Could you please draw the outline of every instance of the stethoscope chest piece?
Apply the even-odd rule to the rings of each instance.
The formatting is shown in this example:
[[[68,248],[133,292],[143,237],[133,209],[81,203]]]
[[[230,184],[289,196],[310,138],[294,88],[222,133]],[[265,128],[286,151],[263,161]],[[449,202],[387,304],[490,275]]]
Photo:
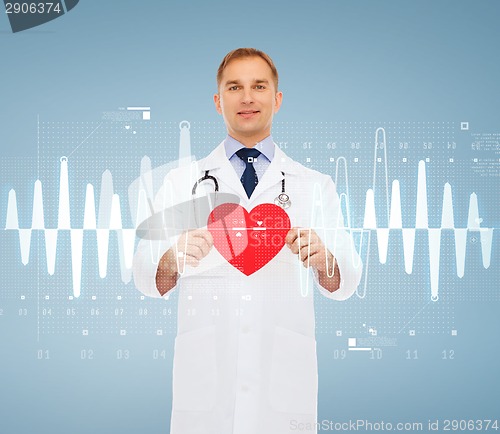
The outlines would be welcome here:
[[[274,203],[284,209],[288,209],[291,205],[291,201],[289,195],[285,193],[285,180],[284,176],[285,176],[284,172],[281,172],[283,176],[283,178],[281,182],[282,186],[282,190],[280,194],[275,198]]]
[[[284,193],[280,193],[275,199],[274,203],[279,206],[285,209],[289,208],[291,206],[291,202],[289,197],[288,194]]]

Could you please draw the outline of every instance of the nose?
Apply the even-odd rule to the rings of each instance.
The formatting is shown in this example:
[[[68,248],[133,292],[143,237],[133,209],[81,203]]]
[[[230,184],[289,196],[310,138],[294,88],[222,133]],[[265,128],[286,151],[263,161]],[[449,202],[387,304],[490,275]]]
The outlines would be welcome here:
[[[250,88],[243,88],[242,97],[242,103],[245,104],[249,104],[253,102],[252,89]]]

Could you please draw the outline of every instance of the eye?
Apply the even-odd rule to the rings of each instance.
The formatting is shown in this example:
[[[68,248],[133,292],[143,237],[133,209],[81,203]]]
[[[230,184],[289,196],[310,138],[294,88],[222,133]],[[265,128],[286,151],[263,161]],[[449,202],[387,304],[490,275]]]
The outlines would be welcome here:
[[[257,90],[264,90],[265,88],[265,86],[263,85],[257,85],[255,86]]]
[[[236,90],[239,88],[237,87],[239,86],[236,85],[229,87],[230,92],[231,91]]]

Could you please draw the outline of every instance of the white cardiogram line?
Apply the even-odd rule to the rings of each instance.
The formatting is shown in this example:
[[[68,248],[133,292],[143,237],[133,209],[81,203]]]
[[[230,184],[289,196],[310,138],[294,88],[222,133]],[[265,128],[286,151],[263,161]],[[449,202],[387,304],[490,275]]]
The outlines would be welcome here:
[[[55,270],[57,243],[59,231],[70,231],[73,295],[78,298],[81,293],[81,276],[83,261],[83,236],[85,232],[95,232],[97,247],[99,276],[104,279],[107,275],[110,231],[115,231],[117,236],[122,281],[127,284],[131,279],[137,227],[154,213],[153,204],[154,196],[151,163],[150,158],[145,155],[141,161],[140,184],[136,196],[129,196],[129,202],[136,201],[137,206],[133,218],[134,228],[123,228],[121,208],[119,195],[114,193],[112,174],[108,169],[102,174],[98,212],[97,216],[93,184],[87,184],[86,189],[83,228],[72,228],[71,223],[69,186],[68,173],[68,157],[60,157],[60,168],[58,218],[57,228],[45,228],[42,185],[40,180],[35,180],[32,221],[31,228],[19,228],[18,211],[16,193],[13,189],[9,190],[5,230],[18,230],[20,244],[21,260],[25,266],[29,263],[32,230],[43,231],[45,240],[45,250],[48,275],[53,275]],[[189,121],[182,121],[179,125],[180,131],[179,154],[182,159],[178,161],[180,166],[187,159],[191,160],[190,125]],[[171,185],[165,180],[165,195],[167,190],[173,198]],[[154,255],[158,261],[159,251]],[[158,242],[158,250],[162,246]]]
[[[451,185],[447,182],[444,186],[441,225],[437,228],[430,228],[428,222],[427,185],[426,168],[425,161],[418,161],[416,218],[414,227],[404,228],[402,224],[402,212],[399,180],[395,179],[392,184],[392,191],[390,197],[390,212],[389,207],[386,134],[383,128],[378,128],[375,134],[375,150],[373,188],[367,190],[366,195],[363,229],[369,230],[367,260],[369,255],[371,231],[375,230],[377,234],[378,251],[380,263],[386,264],[389,236],[390,230],[401,230],[402,234],[405,270],[407,274],[411,274],[413,270],[413,264],[416,230],[427,230],[428,238],[430,278],[431,282],[431,301],[437,301],[439,297],[439,285],[441,234],[442,230],[453,230],[455,239],[456,272],[459,279],[464,276],[466,245],[467,236],[468,232],[480,232],[483,265],[486,270],[490,265],[492,246],[493,228],[483,228],[479,226],[482,221],[479,216],[477,196],[474,192],[470,196],[467,228],[459,228],[455,227]],[[375,205],[375,178],[377,163],[377,149],[383,149],[386,186],[386,196],[388,227],[377,226],[377,217]],[[366,292],[366,272],[365,268],[365,294]]]
[[[339,230],[346,230],[351,233],[361,231],[362,235],[362,230],[350,228],[350,216],[348,196],[344,193],[340,193],[336,216],[334,216],[336,222],[327,222],[324,214],[323,197],[323,193],[320,185],[315,183],[313,189],[313,203],[310,221],[310,228],[316,228],[325,244],[325,251],[329,250],[335,258],[337,256],[338,234]],[[307,271],[304,267],[299,267],[300,283],[302,296],[305,298],[312,289],[311,273]],[[355,258],[355,252],[351,249],[352,255],[350,259],[353,266],[357,269],[361,264],[361,258]],[[325,263],[327,270],[332,269],[332,274],[328,272],[328,277],[332,277],[335,272],[334,264]],[[345,202],[347,225],[346,227],[342,213],[341,202]],[[305,229],[308,234],[308,255],[310,252],[311,229]],[[359,238],[360,243],[357,250],[361,252],[363,236]],[[298,241],[299,242],[298,249],[301,250],[301,239],[299,236]],[[327,262],[328,255],[325,256]]]
[[[119,196],[113,193],[113,183],[110,171],[105,171],[102,177],[99,215],[96,220],[94,189],[90,183],[86,188],[83,228],[75,228],[71,226],[69,187],[68,176],[68,160],[65,156],[60,159],[60,173],[58,219],[57,228],[45,228],[42,185],[40,180],[35,180],[34,189],[33,210],[31,228],[19,228],[17,200],[15,190],[9,190],[5,230],[17,230],[19,234],[21,257],[23,265],[29,264],[32,231],[43,231],[45,240],[45,250],[48,275],[53,275],[55,271],[56,254],[59,231],[68,231],[70,235],[73,295],[79,298],[81,291],[81,283],[83,236],[85,231],[92,231],[96,233],[96,237],[100,278],[105,278],[107,274],[107,267],[109,240],[109,234],[111,230],[117,233],[122,281],[127,284],[131,279],[131,270],[135,244],[135,228],[127,229],[122,227],[120,200]]]
[[[426,231],[428,238],[431,300],[437,301],[439,297],[439,286],[441,235],[442,230],[454,230],[456,265],[456,272],[459,279],[464,276],[467,236],[469,232],[479,232],[483,265],[486,269],[490,266],[493,234],[494,228],[481,228],[482,220],[479,215],[478,199],[475,193],[470,194],[467,226],[460,228],[455,226],[453,204],[452,189],[449,183],[444,184],[441,223],[439,228],[430,228],[428,220],[427,185],[426,166],[424,161],[418,162],[416,213],[414,227],[403,227],[400,183],[398,179],[393,180],[390,196],[387,163],[387,145],[385,129],[379,127],[375,133],[375,148],[372,186],[366,192],[364,220],[361,228],[352,227],[349,200],[349,183],[347,163],[344,157],[337,157],[335,179],[339,201],[337,222],[325,222],[323,194],[319,185],[314,185],[310,227],[315,228],[335,255],[337,228],[353,233],[359,233],[359,244],[355,247],[361,256],[364,234],[368,235],[366,245],[364,290],[362,294],[357,291],[358,298],[364,298],[366,294],[372,230],[376,232],[379,262],[386,264],[390,231],[402,231],[402,236],[405,272],[410,275],[413,270],[416,231]],[[70,231],[73,293],[76,298],[81,294],[81,285],[83,236],[85,232],[94,232],[96,236],[99,276],[104,279],[107,275],[110,231],[115,231],[117,236],[122,282],[127,283],[131,281],[136,232],[136,227],[160,209],[154,209],[154,186],[150,159],[146,155],[141,161],[140,177],[137,191],[133,194],[129,193],[129,204],[137,204],[132,216],[134,228],[123,228],[120,197],[114,193],[112,174],[107,170],[102,174],[98,213],[97,212],[93,185],[87,183],[86,187],[83,228],[74,228],[71,224],[70,201],[68,174],[68,160],[65,156],[60,159],[59,199],[57,228],[45,228],[42,182],[35,180],[31,228],[19,228],[17,199],[15,190],[9,190],[5,229],[18,231],[22,264],[29,264],[32,231],[44,232],[47,273],[53,275],[55,270],[58,235],[60,231]],[[190,163],[190,178],[196,181],[199,174],[197,164],[190,154],[190,123],[184,120],[180,124],[179,165]],[[164,209],[174,205],[174,193],[172,183],[164,176],[163,181],[163,194],[158,205]],[[376,187],[377,162],[383,161],[377,155],[378,149],[383,151],[385,189]],[[310,273],[300,266],[301,294],[307,296],[312,284]],[[152,263],[157,263],[162,253],[162,243],[150,242]],[[345,179],[342,179],[345,190],[339,192],[339,174],[342,168]],[[377,216],[376,199],[385,204],[383,212]],[[351,258],[353,266],[358,267],[355,258]],[[388,223],[381,225],[377,218]],[[344,208],[344,220],[340,217]]]

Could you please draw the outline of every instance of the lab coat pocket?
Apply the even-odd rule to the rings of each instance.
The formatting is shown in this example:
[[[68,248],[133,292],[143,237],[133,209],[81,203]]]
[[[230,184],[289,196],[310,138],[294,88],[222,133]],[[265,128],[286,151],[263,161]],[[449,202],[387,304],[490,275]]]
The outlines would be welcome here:
[[[208,411],[213,408],[215,401],[217,380],[216,375],[215,332],[215,326],[208,326],[192,331],[186,332],[178,336],[175,341],[173,373],[173,409],[181,411]]]
[[[317,373],[316,343],[315,339],[281,327],[275,327],[273,351],[271,365],[269,388],[269,396],[270,404],[276,411],[290,413],[315,414],[317,405],[317,384],[318,380]]]

